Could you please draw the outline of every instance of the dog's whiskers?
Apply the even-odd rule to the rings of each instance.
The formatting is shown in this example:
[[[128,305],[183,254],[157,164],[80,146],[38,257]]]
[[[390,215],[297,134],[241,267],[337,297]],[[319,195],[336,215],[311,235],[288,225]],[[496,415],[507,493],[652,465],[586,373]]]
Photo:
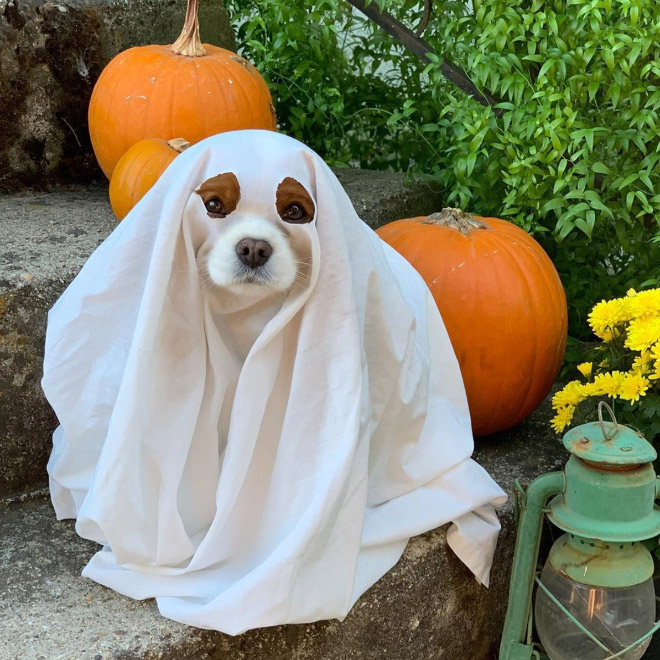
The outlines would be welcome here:
[[[298,286],[304,288],[310,284],[311,280],[311,276],[301,273],[299,273],[294,279],[293,284]]]
[[[297,270],[296,278],[300,277],[304,278],[311,279],[311,273],[300,270],[298,272]]]
[[[198,273],[201,282],[205,287],[209,288],[213,288],[215,286],[215,282],[212,279],[208,270],[207,262],[206,258],[197,259]]]

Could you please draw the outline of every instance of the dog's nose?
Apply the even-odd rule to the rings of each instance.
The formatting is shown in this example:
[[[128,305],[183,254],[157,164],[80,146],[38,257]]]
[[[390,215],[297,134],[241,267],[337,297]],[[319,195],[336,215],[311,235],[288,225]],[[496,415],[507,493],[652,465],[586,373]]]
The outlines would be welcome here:
[[[265,264],[272,254],[273,250],[270,244],[264,240],[256,240],[252,238],[244,238],[236,244],[236,252],[240,261],[247,266],[251,268],[256,268]]]

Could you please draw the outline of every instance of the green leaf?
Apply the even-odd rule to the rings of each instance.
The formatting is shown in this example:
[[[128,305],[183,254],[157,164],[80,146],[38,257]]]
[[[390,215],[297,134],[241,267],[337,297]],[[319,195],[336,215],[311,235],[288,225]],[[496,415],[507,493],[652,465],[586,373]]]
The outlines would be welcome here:
[[[613,84],[610,88],[610,99],[612,103],[612,107],[616,109],[621,91],[619,85]]]
[[[639,20],[640,12],[639,6],[635,4],[631,7],[630,12],[630,18],[632,27],[636,26]]]
[[[545,214],[562,207],[565,205],[565,199],[560,197],[549,200],[542,208],[542,213]]]
[[[649,190],[649,191],[654,192],[654,187],[652,182],[647,172],[640,172],[639,175],[640,180],[646,185]]]
[[[471,175],[474,169],[476,162],[478,153],[472,151],[467,157],[466,161],[467,169],[467,176]]]
[[[551,141],[554,148],[559,151],[562,150],[562,144],[558,137],[554,131],[551,131],[550,134]]]
[[[627,187],[639,178],[639,174],[638,173],[634,173],[629,175],[619,184],[617,189],[620,190]]]
[[[597,173],[605,175],[611,174],[611,169],[606,165],[599,161],[592,165],[592,170]]]
[[[603,46],[602,52],[602,56],[609,70],[612,71],[615,65],[615,60],[613,51],[609,48]]]
[[[556,63],[552,60],[547,60],[542,66],[539,72],[538,77],[539,79],[544,77],[549,70]]]

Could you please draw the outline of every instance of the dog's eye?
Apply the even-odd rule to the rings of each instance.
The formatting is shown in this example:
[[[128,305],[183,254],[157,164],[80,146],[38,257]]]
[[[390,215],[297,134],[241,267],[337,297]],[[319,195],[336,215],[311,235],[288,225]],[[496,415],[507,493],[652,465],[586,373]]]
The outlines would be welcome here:
[[[226,208],[223,202],[219,198],[215,197],[204,202],[204,204],[209,214],[220,217],[224,217],[227,215]]]
[[[281,216],[283,220],[287,222],[294,223],[303,223],[307,222],[308,218],[307,212],[305,210],[300,204],[293,203],[286,208]]]

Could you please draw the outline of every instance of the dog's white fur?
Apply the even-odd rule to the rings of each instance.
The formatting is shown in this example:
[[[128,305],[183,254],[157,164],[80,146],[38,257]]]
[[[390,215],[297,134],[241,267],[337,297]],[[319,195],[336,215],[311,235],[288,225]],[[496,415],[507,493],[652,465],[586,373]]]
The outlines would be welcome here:
[[[206,266],[211,281],[218,286],[227,288],[237,295],[253,293],[256,287],[269,287],[274,293],[288,291],[295,281],[298,270],[298,261],[289,241],[289,236],[272,222],[264,218],[248,218],[237,220],[217,238],[207,257]],[[237,243],[246,238],[267,241],[272,246],[272,254],[266,263],[255,269],[251,269],[240,261],[236,252]]]

